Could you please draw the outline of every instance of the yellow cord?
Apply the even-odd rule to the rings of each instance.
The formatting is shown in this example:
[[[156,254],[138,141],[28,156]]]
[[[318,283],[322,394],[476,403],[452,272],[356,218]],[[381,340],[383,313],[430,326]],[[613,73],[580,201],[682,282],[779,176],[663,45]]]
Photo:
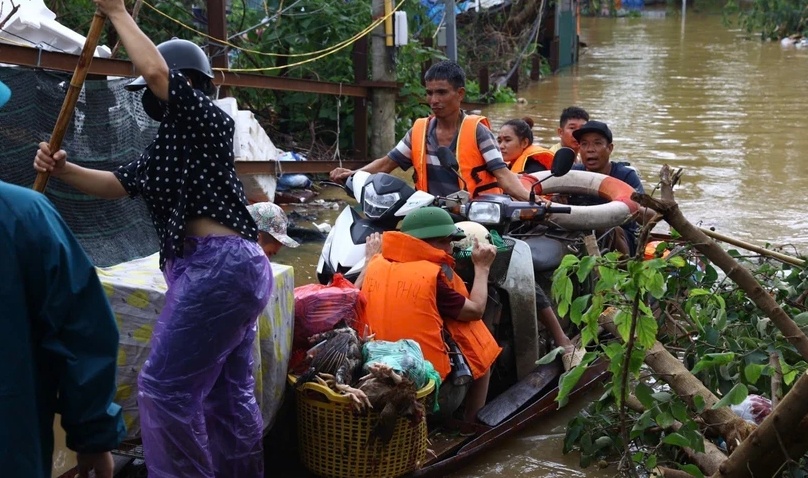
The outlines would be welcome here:
[[[231,70],[223,69],[216,69],[219,70],[241,72],[278,70],[295,66],[319,59],[341,50],[354,43],[360,38],[366,35],[401,7],[405,0],[401,0],[395,8],[388,14],[376,20],[367,27],[352,37],[322,50],[310,52],[291,54],[282,54],[266,52],[239,47],[225,40],[218,39],[187,25],[165,13],[161,11],[146,1],[142,2],[147,6],[153,10],[171,21],[192,32],[215,42],[218,44],[223,44],[237,50],[258,55],[274,57],[285,57],[289,58],[319,55],[319,56],[300,62],[279,67],[256,68],[250,69],[235,69]]]

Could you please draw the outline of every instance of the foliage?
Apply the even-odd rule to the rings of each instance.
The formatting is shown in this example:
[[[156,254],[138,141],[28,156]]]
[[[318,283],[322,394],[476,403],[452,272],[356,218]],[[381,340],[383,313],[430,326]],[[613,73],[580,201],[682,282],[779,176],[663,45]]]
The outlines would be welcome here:
[[[359,1],[303,0],[284,2],[269,0],[260,8],[248,8],[246,2],[232,2],[227,12],[228,37],[235,47],[228,50],[230,68],[276,76],[352,84],[355,78],[351,44],[334,52],[324,51],[328,47],[349,40],[372,23],[370,2]],[[243,88],[231,90],[243,108],[252,110],[265,126],[275,130],[275,136],[288,138],[288,146],[304,148],[349,148],[353,141],[353,121],[354,101],[347,97]],[[433,37],[435,26],[425,18],[423,9],[418,0],[405,0],[400,8],[408,13],[412,34],[410,45],[389,52],[396,56],[397,80],[400,84],[396,130],[397,137],[402,137],[415,118],[429,115],[429,109],[423,102],[425,96],[420,65],[443,58],[441,51],[423,45],[418,39]],[[157,43],[176,36],[205,46],[209,41],[202,32],[207,32],[206,13],[197,3],[184,0],[150,2],[160,13],[143,4],[136,21],[146,34]],[[95,8],[91,0],[52,0],[46,3],[57,15],[59,21],[77,31],[86,31]],[[515,101],[515,94],[508,89],[498,89],[484,99],[492,101]],[[109,23],[100,41],[112,46],[118,39]],[[184,27],[180,23],[191,27],[200,33]],[[130,8],[135,1],[126,0]],[[470,101],[481,100],[471,95]],[[127,56],[123,50],[119,56]]]
[[[721,399],[716,408],[738,403],[751,393],[769,396],[775,371],[770,361],[773,354],[782,370],[782,394],[786,393],[808,366],[792,346],[740,289],[690,248],[663,242],[656,251],[672,250],[666,257],[646,261],[622,260],[613,252],[601,258],[566,256],[555,273],[552,291],[560,315],[566,315],[581,328],[582,341],[591,350],[583,362],[588,363],[597,356],[605,356],[610,362],[611,380],[603,397],[570,423],[565,442],[565,451],[580,450],[582,467],[600,460],[620,459],[622,465],[650,469],[659,464],[676,467],[682,447],[703,449],[703,438],[694,416],[704,408],[703,400],[697,401],[695,410],[690,408],[642,363],[645,353],[658,339],[668,350],[677,352],[687,368]],[[794,302],[808,287],[808,273],[803,270],[741,256],[737,251],[729,251],[740,263],[751,271],[764,287],[801,326],[808,328],[808,316],[804,305]],[[615,323],[621,339],[601,341],[597,326],[598,317],[609,306],[617,308]],[[593,274],[600,276],[592,294],[574,297],[573,282],[583,280]],[[576,379],[564,376],[558,400],[563,404]],[[635,397],[646,411],[638,412],[620,407],[631,396]],[[682,425],[676,431],[672,428],[675,421]]]
[[[808,0],[754,0],[750,2],[743,0],[728,0],[724,9],[725,21],[731,24],[737,24],[751,34],[758,34],[762,40],[776,40],[793,35],[808,35]]]

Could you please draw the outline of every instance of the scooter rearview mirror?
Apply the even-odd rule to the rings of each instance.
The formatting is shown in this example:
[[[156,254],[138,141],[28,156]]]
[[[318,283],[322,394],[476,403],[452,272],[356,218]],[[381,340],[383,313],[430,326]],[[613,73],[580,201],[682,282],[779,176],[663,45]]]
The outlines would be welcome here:
[[[551,166],[550,175],[542,179],[537,181],[531,185],[529,199],[529,203],[535,203],[535,198],[536,192],[535,187],[551,177],[558,177],[566,175],[571,170],[577,155],[573,149],[566,147],[561,147],[555,154]]]
[[[554,155],[551,167],[552,176],[556,177],[563,176],[571,170],[577,155],[573,149],[566,147],[561,147]]]

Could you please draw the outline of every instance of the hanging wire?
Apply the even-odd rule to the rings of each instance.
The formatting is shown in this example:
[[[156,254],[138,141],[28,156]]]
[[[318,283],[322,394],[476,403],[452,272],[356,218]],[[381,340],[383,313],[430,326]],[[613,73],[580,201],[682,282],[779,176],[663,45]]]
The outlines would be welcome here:
[[[374,21],[367,27],[352,37],[333,45],[319,51],[289,54],[285,54],[266,52],[244,48],[233,44],[228,41],[222,41],[196,29],[161,11],[146,1],[142,2],[148,7],[160,15],[177,24],[183,28],[217,43],[244,52],[263,56],[292,58],[319,55],[309,61],[319,59],[341,50],[354,43],[360,38],[366,35],[380,24],[401,7],[405,0],[401,0],[390,13]],[[229,71],[237,71],[241,72],[254,71],[266,71],[277,70],[299,65],[309,62],[305,61],[294,64],[277,67],[272,67],[253,69],[235,69]]]

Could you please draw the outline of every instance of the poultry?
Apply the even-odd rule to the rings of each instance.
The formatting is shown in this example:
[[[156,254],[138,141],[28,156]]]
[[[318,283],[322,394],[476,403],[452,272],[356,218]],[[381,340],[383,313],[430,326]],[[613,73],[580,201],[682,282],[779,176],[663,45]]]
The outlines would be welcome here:
[[[299,387],[310,381],[316,381],[333,389],[347,394],[358,408],[369,405],[365,393],[351,387],[362,366],[362,341],[351,327],[342,327],[314,335],[308,339],[311,344],[315,344],[307,351],[306,360],[310,366],[298,379],[295,386]]]
[[[413,426],[417,425],[425,415],[425,410],[422,404],[417,399],[415,383],[404,375],[398,373],[388,365],[381,363],[373,363],[368,366],[369,373],[359,379],[358,390],[364,393],[372,408],[379,413],[379,419],[369,436],[367,445],[371,446],[378,440],[382,447],[391,441],[399,417],[409,417]]]

